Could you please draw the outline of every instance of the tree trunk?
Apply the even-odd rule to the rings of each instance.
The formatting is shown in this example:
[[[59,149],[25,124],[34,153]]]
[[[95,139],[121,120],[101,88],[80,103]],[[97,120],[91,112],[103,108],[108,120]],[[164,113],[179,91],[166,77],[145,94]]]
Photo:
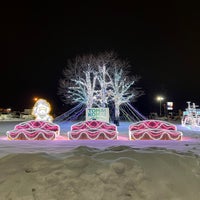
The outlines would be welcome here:
[[[119,109],[119,105],[117,104],[115,104],[115,117],[114,124],[118,126],[119,126],[119,116],[120,112]]]

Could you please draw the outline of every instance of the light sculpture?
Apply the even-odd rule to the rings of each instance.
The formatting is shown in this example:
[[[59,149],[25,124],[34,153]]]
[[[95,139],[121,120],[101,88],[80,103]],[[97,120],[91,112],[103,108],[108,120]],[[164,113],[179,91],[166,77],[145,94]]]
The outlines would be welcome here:
[[[72,125],[71,127],[71,131],[68,132],[68,138],[72,140],[86,139],[93,140],[97,140],[101,139],[106,140],[114,140],[118,138],[118,135],[117,126],[113,124],[106,122],[95,120],[90,120],[86,121],[82,121]]]
[[[183,133],[177,130],[177,128],[174,124],[167,122],[159,120],[145,120],[137,122],[136,122],[130,125],[129,128],[129,139],[132,140],[182,140],[182,137]]]
[[[47,101],[43,99],[38,99],[34,105],[32,112],[36,119],[19,123],[13,128],[15,129],[6,132],[8,139],[13,140],[54,140],[60,133],[60,129],[59,125],[52,123],[53,118],[52,117],[49,113],[51,109],[50,105]]]
[[[35,116],[35,120],[40,120],[45,121],[52,122],[53,118],[50,114],[49,116],[50,110],[51,112],[51,107],[49,103],[44,99],[38,99],[34,105],[33,107],[32,114],[33,115]]]
[[[194,103],[193,102],[191,106],[191,102],[189,101],[186,103],[188,104],[188,108],[185,108],[187,109],[183,112],[183,116],[181,121],[182,125],[189,125],[196,126],[200,126],[200,109],[197,109],[198,105],[197,105]]]

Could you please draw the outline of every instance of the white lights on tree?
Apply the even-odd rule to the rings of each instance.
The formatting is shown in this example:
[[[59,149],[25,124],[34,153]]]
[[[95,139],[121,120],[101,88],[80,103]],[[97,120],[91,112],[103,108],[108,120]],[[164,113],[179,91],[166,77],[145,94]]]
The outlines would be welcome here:
[[[63,74],[64,78],[60,80],[60,84],[59,93],[63,99],[66,104],[71,103],[80,103],[85,104],[87,108],[98,107],[102,107],[104,108],[109,106],[109,104],[113,104],[115,108],[115,116],[118,121],[120,112],[119,109],[120,105],[124,104],[136,99],[136,98],[143,93],[133,88],[133,84],[138,80],[138,77],[132,76],[130,78],[130,74],[128,70],[129,66],[126,62],[121,62],[112,52],[110,53],[100,54],[95,57],[94,55],[90,55],[81,57],[77,57],[73,62],[68,62],[68,68],[66,68]]]
[[[38,99],[34,105],[33,107],[32,114],[33,115],[35,116],[35,120],[40,120],[45,121],[52,122],[53,118],[49,113],[50,113],[51,109],[51,107],[49,103],[44,99]]]

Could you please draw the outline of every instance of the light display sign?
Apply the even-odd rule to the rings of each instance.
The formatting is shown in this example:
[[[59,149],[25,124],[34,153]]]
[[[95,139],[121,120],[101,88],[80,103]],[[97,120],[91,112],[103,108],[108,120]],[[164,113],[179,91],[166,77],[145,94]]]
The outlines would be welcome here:
[[[173,110],[173,102],[167,102],[167,110]]]
[[[91,120],[97,120],[102,121],[109,122],[109,108],[87,108],[86,111],[86,121]]]

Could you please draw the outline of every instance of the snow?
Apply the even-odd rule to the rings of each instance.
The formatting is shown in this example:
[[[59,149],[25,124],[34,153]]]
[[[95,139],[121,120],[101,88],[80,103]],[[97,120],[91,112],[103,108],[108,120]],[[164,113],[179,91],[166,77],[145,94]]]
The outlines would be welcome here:
[[[6,131],[12,130],[19,121],[0,121],[0,168],[1,172],[0,177],[0,199],[28,200],[37,199],[43,199],[60,200],[65,199],[76,200],[105,200],[109,199],[124,200],[134,199],[139,200],[153,200],[157,199],[168,200],[187,200],[189,199],[198,200],[200,195],[199,189],[200,185],[200,127],[182,126],[179,121],[174,121],[179,131],[183,132],[183,141],[128,141],[128,127],[132,122],[121,122],[118,127],[119,135],[119,140],[104,140],[92,141],[86,140],[72,141],[67,139],[66,135],[71,126],[74,122],[60,122],[61,131],[61,135],[58,139],[51,141],[8,141],[6,135]]]

